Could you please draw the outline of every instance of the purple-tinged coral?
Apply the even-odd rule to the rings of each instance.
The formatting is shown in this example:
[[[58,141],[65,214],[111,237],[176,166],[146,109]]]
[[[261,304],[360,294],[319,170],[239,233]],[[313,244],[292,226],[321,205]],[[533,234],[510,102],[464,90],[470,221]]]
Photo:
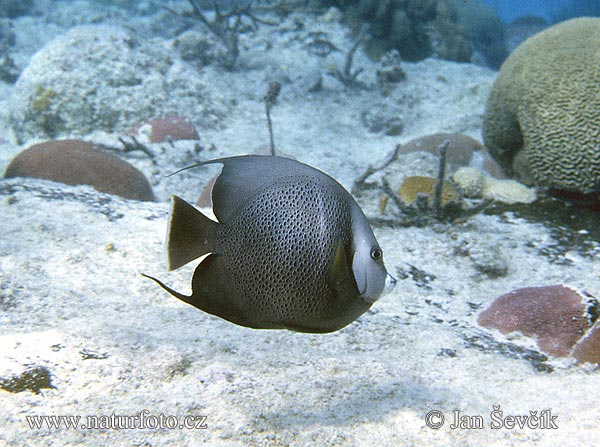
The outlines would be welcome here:
[[[546,353],[559,357],[568,356],[574,346],[591,325],[586,312],[586,305],[580,294],[574,290],[563,285],[551,285],[553,286],[530,287],[518,289],[496,298],[492,304],[478,316],[478,323],[484,327],[497,329],[504,334],[519,332],[527,336],[535,338],[539,348]]]
[[[437,156],[439,146],[448,139],[449,143],[447,150],[447,161],[450,167],[450,171],[454,171],[460,167],[465,166],[475,166],[480,165],[483,169],[494,177],[503,178],[504,176],[500,168],[496,163],[489,155],[483,145],[478,141],[467,135],[455,133],[435,133],[416,138],[402,145],[399,153],[407,153],[417,151],[429,152]]]
[[[600,365],[600,320],[597,321],[581,340],[576,344],[571,353],[571,356],[575,358],[578,363],[591,363]]]
[[[168,115],[153,118],[153,119],[136,124],[128,133],[138,137],[143,136],[153,143],[157,143],[169,141],[188,140],[199,140],[200,137],[196,128],[187,118],[179,115]]]
[[[199,140],[199,135],[195,126],[190,121],[183,117],[178,115],[171,115],[169,116],[157,117],[150,121],[151,129],[151,134],[150,138],[151,142],[163,142],[171,140]]]

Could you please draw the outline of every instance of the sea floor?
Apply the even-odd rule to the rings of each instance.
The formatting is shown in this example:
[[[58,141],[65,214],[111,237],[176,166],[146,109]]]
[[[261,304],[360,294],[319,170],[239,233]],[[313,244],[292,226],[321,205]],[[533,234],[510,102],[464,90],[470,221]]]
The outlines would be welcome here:
[[[159,202],[141,203],[102,194],[87,186],[70,186],[34,179],[0,180],[0,379],[18,381],[30,391],[14,392],[0,390],[0,446],[166,446],[309,446],[589,446],[597,444],[600,420],[597,393],[600,375],[593,367],[543,355],[529,338],[493,333],[477,325],[477,315],[498,296],[524,286],[566,284],[595,297],[600,289],[596,216],[554,201],[552,214],[531,212],[543,202],[488,210],[457,222],[405,227],[375,226],[374,231],[384,252],[386,266],[399,280],[394,290],[354,323],[337,332],[323,335],[247,329],[203,313],[170,297],[140,273],[152,274],[187,294],[195,264],[167,273],[164,242],[171,193],[195,202],[211,174],[201,169],[166,178],[166,174],[193,161],[193,141],[149,145],[157,154],[155,161],[139,154],[122,154],[150,178]],[[385,158],[395,145],[434,132],[460,132],[479,139],[485,100],[497,73],[484,67],[431,59],[402,65],[408,78],[387,98],[377,90],[351,90],[324,73],[321,92],[303,91],[304,73],[288,77],[273,113],[274,136],[279,152],[324,170],[349,188],[366,167]],[[262,99],[274,66],[317,67],[314,57],[298,51],[293,42],[266,28],[245,42],[243,58],[267,57],[259,43],[272,37],[268,64],[254,63],[232,74],[210,64],[202,72],[205,80],[234,101],[231,111],[219,128],[202,130],[201,159],[264,151],[268,138]],[[38,16],[20,19],[18,60],[24,60],[45,43],[38,36],[55,37],[75,23],[61,23],[55,10],[50,21]],[[39,139],[17,145],[10,118],[13,86],[0,83],[0,129],[6,133],[0,144],[0,170],[18,152]],[[405,126],[397,137],[368,131],[361,118],[366,110],[381,106],[385,114],[393,102]],[[331,25],[330,38],[346,49],[353,41],[339,25]],[[112,144],[121,135],[99,131],[89,135],[71,135]],[[365,68],[367,82],[376,65],[358,51],[356,64]],[[367,195],[358,200],[369,215],[378,205]],[[51,420],[60,427],[49,427],[46,416],[67,416],[71,419]],[[498,261],[506,266],[501,275],[489,274]],[[141,19],[140,29],[150,29],[151,15]],[[72,2],[90,17],[87,2]],[[312,17],[302,17],[310,30]],[[57,8],[68,8],[67,2],[57,2]],[[434,158],[422,167],[431,170]],[[147,429],[135,426],[143,419]]]

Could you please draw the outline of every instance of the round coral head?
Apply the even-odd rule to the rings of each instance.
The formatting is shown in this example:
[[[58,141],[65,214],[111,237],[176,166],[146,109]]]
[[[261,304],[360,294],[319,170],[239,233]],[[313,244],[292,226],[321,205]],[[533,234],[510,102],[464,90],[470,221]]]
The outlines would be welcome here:
[[[478,316],[478,323],[485,327],[497,329],[504,334],[519,332],[535,339],[540,349],[548,354],[560,357],[568,356],[576,343],[590,327],[590,322],[586,314],[586,305],[580,294],[574,290],[563,285],[551,285],[553,286],[530,287],[515,290],[499,297],[484,311]]]
[[[96,148],[92,143],[75,139],[48,141],[34,145],[20,153],[12,160],[5,172],[5,177],[29,177],[45,179],[71,185],[91,185],[98,191],[121,196],[128,199],[143,201],[154,201],[155,197],[148,181],[142,172],[124,160]]]

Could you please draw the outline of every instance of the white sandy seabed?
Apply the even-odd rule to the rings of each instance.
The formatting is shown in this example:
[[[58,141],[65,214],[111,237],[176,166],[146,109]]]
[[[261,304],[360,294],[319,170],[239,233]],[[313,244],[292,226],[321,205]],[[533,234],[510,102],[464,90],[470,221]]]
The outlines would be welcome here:
[[[600,432],[599,372],[561,360],[543,360],[530,340],[508,340],[477,327],[476,314],[498,296],[519,287],[565,283],[595,295],[600,288],[597,258],[570,252],[547,256],[556,243],[549,229],[513,216],[478,215],[450,227],[375,229],[391,273],[412,272],[355,323],[335,333],[323,335],[253,330],[236,326],[179,303],[139,273],[154,274],[186,293],[195,264],[167,274],[163,248],[170,192],[195,200],[199,190],[180,186],[172,179],[156,186],[160,203],[135,203],[100,194],[88,187],[69,187],[42,181],[18,179],[0,182],[0,377],[9,377],[35,365],[49,370],[53,388],[15,393],[0,391],[0,445],[5,446],[192,446],[203,445],[226,446],[451,446],[595,446]],[[412,106],[405,132],[396,138],[367,133],[358,115],[373,93],[347,94],[339,88],[322,97],[282,101],[275,111],[276,136],[291,155],[325,170],[348,186],[368,163],[382,158],[396,143],[439,130],[479,135],[484,101],[496,73],[473,65],[427,60],[417,64],[405,64]],[[238,103],[225,128],[205,137],[239,154],[266,141],[261,99],[237,94]],[[459,254],[464,246],[506,258],[509,273],[496,279],[481,272],[472,257]],[[76,428],[30,428],[34,416],[82,416]],[[179,425],[190,415],[204,428],[151,428],[116,429],[109,425],[131,423],[142,413],[148,424]],[[535,427],[498,426],[498,419],[509,416],[545,416],[529,420]],[[463,427],[451,427],[455,413],[482,417],[463,419]],[[20,149],[6,142],[2,150],[5,160]],[[427,427],[441,420],[437,410],[446,418],[442,428]],[[164,174],[175,166],[163,166]],[[89,429],[96,422],[103,428]]]

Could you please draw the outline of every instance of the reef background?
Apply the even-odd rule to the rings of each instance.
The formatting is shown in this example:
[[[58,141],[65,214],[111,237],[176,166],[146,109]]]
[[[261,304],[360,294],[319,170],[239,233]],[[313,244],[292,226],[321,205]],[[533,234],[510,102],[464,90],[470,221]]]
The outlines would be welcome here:
[[[355,323],[334,334],[318,335],[244,329],[190,308],[169,297],[139,273],[155,274],[178,290],[187,291],[195,263],[175,272],[167,273],[163,245],[171,193],[195,203],[214,171],[203,169],[164,178],[169,173],[200,158],[263,152],[268,144],[263,97],[270,81],[282,82],[282,90],[272,114],[277,153],[294,157],[332,175],[348,188],[368,165],[382,159],[398,144],[434,132],[461,132],[480,140],[484,104],[497,72],[481,65],[428,58],[418,62],[400,62],[406,76],[386,97],[378,86],[376,73],[380,66],[359,49],[354,56],[354,67],[364,69],[358,79],[372,86],[369,90],[351,88],[329,75],[332,67],[341,67],[356,37],[333,13],[292,12],[278,23],[241,36],[240,68],[230,72],[219,65],[210,51],[187,61],[176,42],[181,33],[182,19],[147,2],[92,2],[40,1],[31,4],[32,12],[8,18],[15,36],[9,52],[17,70],[26,67],[36,51],[77,24],[102,24],[128,29],[142,40],[168,51],[219,104],[209,124],[197,114],[197,103],[178,96],[170,98],[199,129],[201,151],[193,140],[148,144],[155,155],[120,153],[151,179],[158,203],[138,203],[103,194],[85,186],[70,187],[37,179],[0,180],[0,377],[3,381],[33,367],[48,374],[53,387],[15,393],[0,390],[0,445],[224,446],[243,445],[393,446],[481,445],[572,446],[595,445],[598,435],[600,374],[590,366],[574,366],[571,360],[544,357],[529,338],[501,336],[478,327],[476,317],[494,298],[519,287],[565,283],[596,297],[600,288],[596,216],[584,219],[576,212],[559,211],[564,218],[529,218],[531,206],[478,215],[459,223],[405,228],[375,227],[375,233],[385,253],[386,267],[400,280],[395,289]],[[29,429],[27,415],[136,415],[145,409],[152,415],[206,416],[207,430],[141,430]],[[13,82],[0,82],[0,170],[26,146],[50,137],[19,132],[13,116],[17,99]],[[490,429],[492,406],[500,405],[505,417],[549,410],[558,417],[556,430]],[[79,137],[117,147],[127,127],[60,134],[56,137]],[[478,430],[448,428],[454,411],[484,417],[486,427]],[[436,157],[416,153],[402,158],[398,169],[436,170]],[[448,421],[437,431],[424,425],[427,413],[439,409]],[[189,27],[207,39],[209,49],[218,48],[209,33],[196,24]],[[387,135],[392,127],[374,128],[373,123],[401,123],[399,134]],[[323,56],[325,44],[315,45],[315,35],[338,48]],[[366,197],[360,203],[369,215],[378,206]],[[131,124],[150,118],[141,112],[132,115]]]

